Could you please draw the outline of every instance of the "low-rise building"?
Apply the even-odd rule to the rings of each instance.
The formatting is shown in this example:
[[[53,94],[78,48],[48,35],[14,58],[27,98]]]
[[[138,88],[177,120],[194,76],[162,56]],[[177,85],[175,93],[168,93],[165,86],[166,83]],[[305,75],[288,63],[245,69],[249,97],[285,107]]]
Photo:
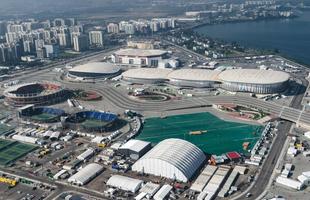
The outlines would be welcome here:
[[[128,191],[134,193],[138,191],[143,183],[143,181],[141,180],[132,178],[119,175],[113,175],[112,178],[111,176],[107,182],[107,185],[111,187],[117,188],[121,190]]]
[[[91,163],[86,166],[79,171],[68,179],[68,182],[77,185],[83,185],[87,183],[94,178],[103,171],[103,167],[100,165],[95,163]]]
[[[139,140],[135,140],[133,139],[131,140],[130,140],[119,148],[118,151],[120,153],[124,155],[128,156],[133,159],[136,160],[143,156],[143,155],[151,149],[151,144],[152,143]]]

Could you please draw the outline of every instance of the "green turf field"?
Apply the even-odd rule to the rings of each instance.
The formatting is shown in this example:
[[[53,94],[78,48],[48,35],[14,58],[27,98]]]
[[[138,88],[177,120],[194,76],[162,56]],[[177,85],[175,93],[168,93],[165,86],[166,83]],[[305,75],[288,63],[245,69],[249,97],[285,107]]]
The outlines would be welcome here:
[[[13,127],[10,127],[4,124],[0,124],[0,135],[2,135],[14,129]]]
[[[46,113],[42,113],[40,114],[31,116],[31,119],[37,121],[48,121],[53,119],[58,116],[55,115]]]
[[[3,148],[4,149],[8,146],[9,146],[15,142],[15,141],[8,140],[0,139],[0,152]]]
[[[195,114],[191,114],[171,116],[163,119],[159,118],[152,118],[146,119],[142,132],[137,138],[138,139],[148,141],[155,144],[165,139],[172,138],[177,138],[184,139],[194,144],[207,153],[212,154],[217,154],[217,155],[231,151],[245,152],[242,146],[243,142],[250,142],[250,149],[260,137],[263,128],[260,126],[251,125],[224,121],[209,113],[197,113]],[[202,131],[207,129],[207,132],[200,135],[190,135],[189,131]]]
[[[87,128],[95,128],[107,125],[109,122],[102,121],[93,119],[89,120],[91,119],[89,119],[85,120],[85,121],[81,123],[81,125]]]
[[[0,139],[0,165],[6,165],[15,161],[20,158],[24,156],[28,153],[32,151],[36,148],[36,146],[22,143],[14,141],[8,140]]]

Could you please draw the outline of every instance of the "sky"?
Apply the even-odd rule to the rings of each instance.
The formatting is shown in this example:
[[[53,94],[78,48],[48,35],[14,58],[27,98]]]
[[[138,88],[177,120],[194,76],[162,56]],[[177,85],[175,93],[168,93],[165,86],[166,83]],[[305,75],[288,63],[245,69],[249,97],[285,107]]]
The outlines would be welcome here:
[[[120,0],[0,0],[0,9],[1,15],[6,15],[4,14],[10,15],[15,14],[13,15],[20,14],[28,14],[42,12],[62,12],[71,11],[71,9],[85,9],[93,7],[104,6],[111,5],[111,1],[112,2],[116,3],[122,1]],[[123,0],[123,2],[125,1],[127,0]],[[133,1],[131,0],[128,2]]]
[[[122,12],[126,11],[133,12],[138,11],[135,9],[140,9],[140,11],[147,8],[150,9],[154,9],[155,4],[159,5],[161,9],[169,7],[169,6],[163,5],[168,3],[171,7],[172,9],[175,8],[174,3],[177,2],[182,2],[185,0],[0,0],[0,19],[11,18],[20,18],[21,16],[42,17],[56,16],[61,17],[61,15],[71,16],[76,16],[80,14],[95,13],[102,12],[100,13],[108,12]]]

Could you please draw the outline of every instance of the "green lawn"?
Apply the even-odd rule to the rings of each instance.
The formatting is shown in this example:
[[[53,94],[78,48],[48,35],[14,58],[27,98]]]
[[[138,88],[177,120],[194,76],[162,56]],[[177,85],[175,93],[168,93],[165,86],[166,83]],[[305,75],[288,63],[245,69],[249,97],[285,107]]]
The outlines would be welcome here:
[[[95,128],[107,125],[109,122],[99,121],[101,120],[90,119],[92,120],[88,119],[84,121],[84,123],[83,121],[81,125],[87,128]]]
[[[14,129],[13,127],[8,126],[4,124],[0,124],[0,135],[2,135]]]
[[[214,154],[220,154],[232,151],[244,152],[242,144],[245,142],[250,142],[250,147],[252,147],[260,137],[261,133],[261,126],[250,125],[246,124],[224,121],[209,113],[198,113],[192,114],[170,116],[164,119],[160,118],[152,118],[146,119],[142,132],[137,138],[138,139],[151,142],[155,144],[165,139],[172,138],[178,138],[186,140],[194,144],[207,153]],[[201,131],[206,130],[207,132],[200,135],[189,135],[190,131]]]
[[[31,119],[37,121],[48,121],[53,119],[57,116],[55,115],[46,113],[42,113],[42,114],[32,116]]]

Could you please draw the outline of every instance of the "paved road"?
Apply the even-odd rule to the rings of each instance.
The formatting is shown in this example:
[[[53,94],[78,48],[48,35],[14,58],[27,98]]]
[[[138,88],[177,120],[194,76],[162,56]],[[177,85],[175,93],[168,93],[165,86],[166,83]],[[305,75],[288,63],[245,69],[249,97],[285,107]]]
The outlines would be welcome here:
[[[248,192],[252,194],[251,198],[247,198],[244,196],[241,197],[240,200],[246,199],[250,200],[254,200],[261,195],[264,191],[270,179],[282,149],[286,139],[288,131],[289,131],[292,124],[293,123],[287,121],[282,124],[279,124],[278,129],[278,135],[276,139],[273,144],[268,156],[266,159],[258,176],[255,184],[253,188],[251,188]]]
[[[286,139],[290,129],[293,123],[288,121],[283,122],[285,123],[279,124],[278,129],[278,133],[277,137],[272,146],[268,155],[257,178],[256,182],[253,188],[252,187],[249,191],[252,195],[249,199],[244,196],[238,199],[246,199],[253,200],[260,196],[264,191],[269,181],[275,167],[278,159],[280,155]],[[297,109],[301,109],[301,103],[304,96],[304,92],[305,92],[303,87],[299,87],[298,92],[297,90],[298,95],[294,97],[290,105],[290,107]],[[308,81],[304,79],[302,82],[303,85],[306,86],[308,85]]]
[[[299,90],[293,101],[294,105],[289,106],[285,106],[271,102],[264,101],[260,99],[255,98],[248,96],[240,96],[236,95],[224,96],[214,96],[196,97],[188,98],[177,100],[173,100],[166,102],[143,102],[135,100],[130,98],[122,92],[110,85],[104,84],[96,84],[82,83],[84,84],[76,83],[71,83],[58,80],[65,85],[70,88],[91,89],[97,92],[102,95],[104,99],[110,102],[117,107],[124,109],[128,109],[138,111],[153,111],[162,112],[171,110],[184,109],[194,107],[200,107],[208,105],[217,104],[231,104],[231,103],[248,106],[260,109],[282,119],[308,126],[310,127],[310,113],[305,111],[301,110],[300,103],[303,99],[304,87],[300,87],[296,90]],[[305,79],[301,79],[304,85],[308,85],[308,81]],[[299,102],[295,106],[295,102]]]
[[[301,110],[300,104],[293,107],[289,107],[270,102],[263,101],[263,100],[247,96],[215,96],[197,97],[189,98],[178,100],[174,100],[167,102],[142,102],[132,99],[112,86],[106,85],[86,84],[72,83],[62,82],[69,87],[75,88],[76,87],[81,87],[87,89],[91,88],[91,89],[96,91],[103,96],[104,99],[107,100],[116,106],[123,109],[129,109],[139,111],[163,111],[179,109],[209,105],[216,103],[232,103],[249,106],[255,107],[264,110],[264,111],[272,114],[277,117],[296,123],[305,124],[310,126],[310,113]],[[294,97],[295,102],[301,102],[303,97],[303,92],[299,92],[301,93]],[[306,85],[308,84],[307,80],[303,79],[303,83]],[[299,87],[300,90],[304,90],[304,87]]]
[[[293,99],[289,107],[283,106],[275,103],[263,101],[259,99],[245,96],[213,96],[171,101],[172,102],[138,102],[129,98],[114,88],[109,86],[107,86],[95,89],[99,93],[107,100],[114,104],[114,105],[124,109],[130,109],[140,111],[144,111],[148,110],[152,111],[180,109],[192,106],[198,106],[209,105],[213,103],[233,103],[256,107],[269,112],[274,115],[282,118],[288,120],[278,126],[278,135],[273,145],[258,177],[256,184],[249,192],[254,195],[248,199],[255,199],[262,193],[267,185],[275,166],[286,139],[288,131],[293,123],[289,121],[297,122],[302,122],[310,125],[310,117],[309,113],[304,112],[301,110],[301,104],[304,94],[304,88],[308,85],[308,81],[304,79],[301,79],[304,87],[299,87],[296,92],[298,94]],[[241,197],[241,199],[247,199],[249,198]]]
[[[186,52],[191,55],[195,55],[195,56],[200,58],[202,62],[203,61],[207,61],[206,56],[203,55],[195,52],[186,48],[176,44],[167,40],[163,40],[162,38],[162,42],[170,45],[180,49],[181,50],[185,52]]]
[[[37,175],[26,173],[26,172],[15,169],[11,169],[3,168],[1,167],[0,169],[1,171],[9,174],[13,174],[21,177],[33,180],[50,185],[51,186],[55,186],[57,189],[51,194],[46,199],[46,200],[50,200],[54,199],[60,194],[67,191],[77,191],[77,192],[92,196],[99,199],[104,200],[105,200],[105,196],[104,198],[103,194],[99,194],[99,192],[95,192],[89,189],[81,187],[71,186],[71,185],[59,182],[55,182],[45,177],[35,176]]]
[[[278,137],[273,146],[266,161],[262,167],[262,171],[259,176],[254,188],[249,191],[254,195],[249,199],[254,199],[262,193],[268,182],[276,163],[278,157],[283,147],[287,132],[290,128],[293,122],[297,122],[304,123],[310,126],[310,113],[302,111],[300,106],[303,96],[303,92],[299,92],[300,94],[294,97],[290,107],[286,107],[275,103],[263,101],[255,98],[244,96],[212,96],[182,99],[183,100],[174,100],[167,102],[140,102],[129,98],[112,86],[97,84],[78,84],[65,82],[63,83],[69,87],[81,87],[87,89],[92,88],[102,95],[105,100],[107,100],[117,107],[124,109],[129,109],[139,111],[165,111],[210,105],[214,103],[232,103],[256,107],[272,114],[286,120],[293,121],[291,122],[285,122],[278,127],[279,131]],[[57,193],[52,194],[51,199],[55,197],[63,191],[73,190],[85,193],[97,197],[101,198],[103,197],[89,190],[86,190],[82,188],[77,188],[54,182],[21,172],[13,172],[19,175],[56,185],[58,188]],[[47,72],[46,70],[38,71],[36,75]],[[306,80],[302,80],[304,85],[308,84]],[[32,76],[35,74],[30,74],[27,76]],[[298,90],[302,90],[301,86]],[[240,199],[246,198],[244,197]]]
[[[68,59],[64,61],[59,61],[54,63],[48,64],[43,67],[32,69],[27,69],[29,70],[19,72],[14,74],[14,77],[4,80],[0,81],[0,83],[3,82],[7,82],[10,80],[14,79],[14,80],[19,77],[28,78],[26,77],[43,74],[47,72],[52,68],[61,67],[62,67],[67,64],[73,64],[84,61],[91,60],[106,54],[114,51],[117,49],[121,48],[123,46],[117,46],[112,48],[96,52],[85,54],[87,55],[82,55],[75,58]]]

